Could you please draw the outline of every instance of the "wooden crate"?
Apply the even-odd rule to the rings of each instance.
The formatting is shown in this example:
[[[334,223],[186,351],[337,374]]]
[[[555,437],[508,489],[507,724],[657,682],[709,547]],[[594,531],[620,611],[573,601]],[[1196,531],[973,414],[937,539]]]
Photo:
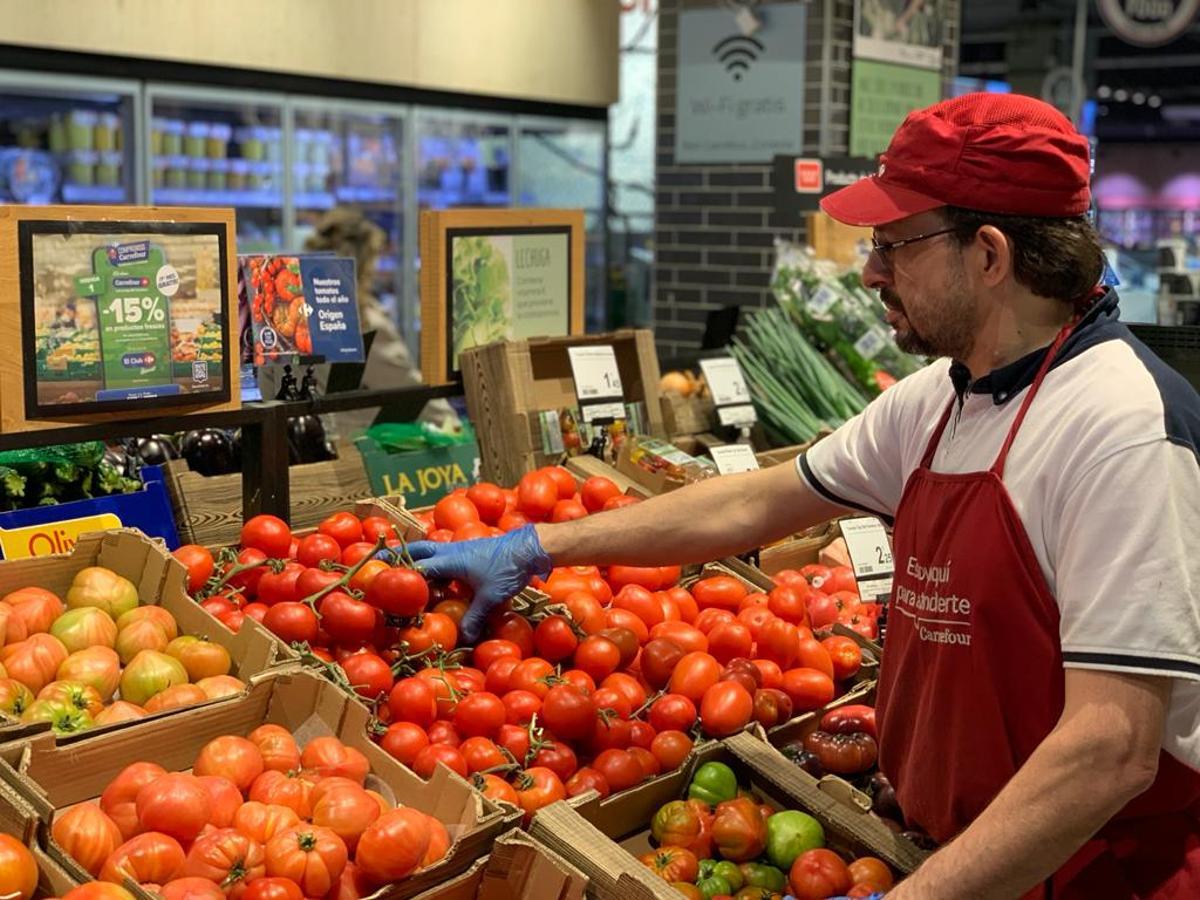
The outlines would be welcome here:
[[[659,391],[660,372],[652,331],[627,329],[608,334],[495,342],[463,352],[461,360],[468,410],[478,436],[482,478],[501,484],[515,485],[524,473],[558,461],[559,456],[543,453],[538,412],[576,407],[577,401],[567,347],[609,344],[613,345],[627,402],[643,401],[649,434],[660,437],[665,434]]]
[[[213,546],[236,543],[243,523],[242,508],[242,474],[204,476],[188,469],[186,462],[174,459],[166,467],[167,483],[181,542]],[[338,460],[290,466],[290,506],[289,523],[294,530],[315,526],[329,514],[345,508],[351,502],[372,494],[361,454],[353,444],[338,443]]]
[[[666,434],[673,441],[681,435],[693,435],[713,431],[718,423],[714,404],[711,397],[701,397],[694,395],[685,397],[673,391],[668,391],[662,395],[661,403]]]

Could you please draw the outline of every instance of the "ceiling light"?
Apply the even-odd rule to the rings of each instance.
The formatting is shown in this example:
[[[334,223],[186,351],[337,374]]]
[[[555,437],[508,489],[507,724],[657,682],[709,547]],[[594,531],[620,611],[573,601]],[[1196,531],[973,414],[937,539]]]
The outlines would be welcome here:
[[[1146,95],[1142,92],[1139,91],[1134,93],[1131,98],[1133,103],[1137,105],[1141,105],[1145,103],[1146,99]]]
[[[1162,104],[1162,99],[1157,95],[1153,95],[1148,98],[1148,105],[1152,108],[1159,108]]]
[[[1113,95],[1114,99],[1119,102],[1125,102],[1129,98],[1128,92],[1122,88],[1116,90]]]
[[[1101,99],[1108,99],[1112,93],[1112,89],[1106,85],[1102,85],[1097,88],[1097,96]]]

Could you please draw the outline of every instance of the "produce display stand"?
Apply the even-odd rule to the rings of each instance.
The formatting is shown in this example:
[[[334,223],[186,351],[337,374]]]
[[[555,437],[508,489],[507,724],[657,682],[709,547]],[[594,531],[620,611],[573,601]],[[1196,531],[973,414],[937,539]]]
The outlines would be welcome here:
[[[263,723],[281,724],[302,742],[329,734],[364,754],[371,764],[371,785],[388,799],[437,817],[447,826],[453,844],[440,862],[380,891],[379,896],[410,899],[460,873],[486,852],[505,825],[506,814],[443,766],[424,782],[367,738],[368,710],[337,687],[309,671],[293,668],[271,673],[256,682],[246,695],[226,703],[197,706],[162,721],[132,723],[121,731],[62,744],[50,732],[0,746],[0,779],[16,790],[36,812],[48,855],[77,879],[86,880],[86,873],[47,833],[55,814],[69,805],[95,799],[118,773],[132,761],[153,761],[170,771],[188,771],[202,746],[225,734],[244,735]]]
[[[0,781],[0,832],[18,839],[30,850],[38,869],[37,897],[60,897],[68,891],[77,886],[79,882],[47,854],[39,842],[39,820],[36,812],[27,800],[7,783]]]
[[[479,860],[465,873],[417,896],[412,900],[511,900],[516,897],[531,900],[582,900],[589,879],[576,867],[525,832],[515,829],[497,837],[488,856]]]

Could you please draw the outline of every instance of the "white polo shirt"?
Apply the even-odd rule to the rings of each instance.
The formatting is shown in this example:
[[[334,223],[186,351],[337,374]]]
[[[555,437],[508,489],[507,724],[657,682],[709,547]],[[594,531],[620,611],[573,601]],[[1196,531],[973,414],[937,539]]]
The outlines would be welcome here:
[[[1064,345],[1027,413],[1007,460],[1003,481],[1028,535],[1039,565],[1060,608],[1060,636],[1065,666],[1157,675],[1175,679],[1162,746],[1178,758],[1200,770],[1200,395],[1118,321],[1117,296],[1111,289],[1096,305]],[[888,389],[863,412],[796,460],[799,473],[813,490],[836,503],[893,519],[909,475],[917,468],[944,409],[961,391],[962,403],[947,425],[931,465],[935,472],[962,473],[986,470],[993,464],[1044,354],[1042,349],[971,384],[964,366],[942,359]]]

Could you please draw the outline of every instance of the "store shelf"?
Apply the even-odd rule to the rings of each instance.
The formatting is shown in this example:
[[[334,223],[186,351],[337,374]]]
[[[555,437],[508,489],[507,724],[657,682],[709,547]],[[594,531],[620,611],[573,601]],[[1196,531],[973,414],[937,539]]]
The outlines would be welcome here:
[[[152,190],[153,203],[170,206],[224,206],[246,208],[281,208],[283,204],[282,193],[271,191],[227,191],[161,188]]]
[[[294,207],[301,210],[325,210],[333,208],[338,201],[333,194],[326,192],[314,192],[312,193],[298,193],[294,195]]]
[[[62,201],[69,204],[123,204],[128,202],[128,190],[122,185],[91,185],[63,184],[62,189]]]
[[[396,204],[399,198],[396,190],[374,186],[356,186],[344,185],[336,188],[336,199],[341,202],[370,204],[383,203]]]

